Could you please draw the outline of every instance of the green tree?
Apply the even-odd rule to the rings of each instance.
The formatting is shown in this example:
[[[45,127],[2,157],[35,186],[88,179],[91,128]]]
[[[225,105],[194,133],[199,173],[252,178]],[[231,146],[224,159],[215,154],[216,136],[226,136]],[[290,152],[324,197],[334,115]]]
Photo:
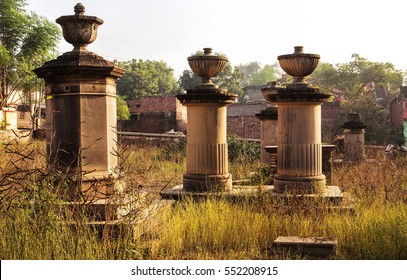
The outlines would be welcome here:
[[[201,82],[201,78],[196,75],[191,71],[193,70],[185,69],[184,70],[179,78],[178,83],[181,89],[185,92],[189,89],[193,89],[195,86]]]
[[[353,102],[349,102],[343,105],[342,108],[344,114],[349,113],[361,113],[363,121],[366,125],[365,139],[367,143],[376,145],[380,145],[398,142],[402,139],[397,138],[401,136],[398,135],[389,124],[389,109],[380,105],[376,100],[375,96],[368,94],[361,96]]]
[[[281,74],[281,69],[277,63],[264,65],[263,68],[259,62],[251,62],[246,64],[237,66],[243,74],[243,77],[241,83],[241,87],[252,86],[263,85],[273,81],[276,81]]]
[[[390,126],[388,104],[399,92],[399,88],[403,81],[404,72],[395,68],[393,64],[389,63],[384,63],[372,62],[364,58],[357,54],[353,54],[351,62],[334,65],[327,63],[321,63],[314,72],[313,74],[308,77],[307,81],[319,87],[324,91],[343,96],[345,100],[341,105],[341,110],[344,115],[348,113],[360,113],[367,127],[365,136],[367,142],[377,144],[385,144],[391,141],[397,141],[397,135]],[[376,91],[379,88],[384,88],[387,94],[383,99],[379,100]]]
[[[117,96],[117,119],[120,120],[129,120],[130,118],[130,112],[126,102],[125,101],[123,96]]]
[[[242,73],[238,67],[233,67],[228,63],[225,67],[219,74],[218,76],[212,79],[214,83],[219,85],[220,87],[225,89],[229,92],[238,95],[238,100],[240,101],[243,97],[243,90],[241,86],[240,85],[242,77]]]
[[[24,8],[27,3],[23,0],[2,0],[0,3],[0,99],[0,109],[8,104],[9,99],[12,99],[20,90],[26,95],[40,88],[41,82],[32,71],[35,68],[40,66],[46,61],[55,57],[57,53],[57,44],[60,38],[60,32],[58,27],[43,17],[38,16],[34,13],[28,13]]]
[[[253,74],[249,82],[250,84],[248,85],[263,85],[273,81],[277,80],[279,76],[279,72],[277,63],[276,63],[272,65],[266,65],[259,71]]]
[[[261,66],[259,62],[250,62],[246,64],[241,64],[237,66],[240,70],[242,73],[243,77],[241,81],[241,86],[244,87],[251,85],[251,80],[253,75],[257,73],[261,70]]]
[[[129,99],[137,99],[143,96],[148,96],[170,94],[178,93],[178,88],[177,83],[173,74],[173,69],[168,66],[165,62],[161,61],[140,60],[134,59],[130,61],[117,62],[118,66],[124,68],[126,72],[117,82],[117,90],[119,95],[124,96]]]
[[[357,54],[352,54],[352,60],[348,63],[342,63],[335,66],[327,63],[322,63],[308,79],[309,82],[322,88],[333,92],[342,94],[351,101],[356,99],[362,95],[367,94],[371,94],[375,95],[375,89],[378,87],[384,87],[389,93],[386,101],[391,101],[398,92],[399,87],[403,82],[403,77],[407,74],[401,70],[396,69],[394,65],[390,63],[384,63],[372,62],[364,58]]]

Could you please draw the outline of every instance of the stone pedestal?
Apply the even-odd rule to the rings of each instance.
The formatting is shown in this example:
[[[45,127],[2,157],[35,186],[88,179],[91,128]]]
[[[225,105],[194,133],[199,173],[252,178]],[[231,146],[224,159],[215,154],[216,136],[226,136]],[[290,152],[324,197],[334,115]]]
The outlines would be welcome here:
[[[270,155],[265,149],[266,146],[273,146],[277,144],[277,120],[278,118],[277,107],[269,107],[265,110],[263,110],[255,116],[261,121],[261,136],[260,153],[260,157],[261,163],[266,164],[270,164]]]
[[[274,183],[275,191],[280,192],[317,193],[321,193],[325,191],[326,182],[325,175],[322,174],[322,154],[321,131],[321,104],[329,98],[329,94],[314,92],[299,92],[295,89],[281,89],[278,94],[269,94],[269,100],[278,105],[278,143],[278,172],[274,178]]]
[[[275,87],[272,91],[267,89],[262,90],[263,94],[267,100],[278,106],[278,114],[277,165],[277,173],[274,177],[274,191],[285,194],[294,195],[304,195],[331,196],[329,192],[334,192],[340,197],[340,192],[338,188],[326,186],[326,178],[322,171],[321,115],[321,105],[331,97],[331,94],[319,92],[319,89],[313,87],[305,81],[305,77],[309,75],[314,71],[318,64],[320,56],[316,54],[311,54],[303,53],[303,46],[295,46],[293,54],[282,55],[278,56],[279,63],[285,72],[293,77],[293,82],[283,87]]]
[[[364,144],[365,142],[365,135],[364,137],[366,125],[361,121],[361,115],[358,113],[352,113],[347,115],[347,120],[342,126],[344,130],[344,144],[345,150],[344,157],[344,161],[349,161],[353,162],[360,161],[366,159]]]
[[[87,50],[86,45],[95,39],[97,26],[104,22],[100,19],[83,15],[84,7],[80,3],[74,7],[76,14],[72,16],[63,16],[56,20],[64,29],[64,38],[75,46],[73,51],[65,53],[54,60],[47,62],[41,67],[34,70],[37,76],[45,80],[46,108],[46,124],[47,158],[49,166],[67,175],[72,180],[70,196],[74,199],[84,198],[88,201],[105,198],[112,192],[116,181],[117,156],[115,154],[117,150],[116,129],[116,80],[124,74],[124,70],[117,67],[111,62]]]
[[[183,105],[187,106],[187,168],[186,173],[183,178],[183,190],[187,192],[199,192],[222,191],[230,190],[232,183],[232,179],[231,175],[228,171],[228,151],[226,139],[226,123],[227,117],[226,110],[226,106],[233,102],[238,96],[234,94],[227,94],[218,89],[197,89],[193,90],[189,90],[187,94],[176,95]]]

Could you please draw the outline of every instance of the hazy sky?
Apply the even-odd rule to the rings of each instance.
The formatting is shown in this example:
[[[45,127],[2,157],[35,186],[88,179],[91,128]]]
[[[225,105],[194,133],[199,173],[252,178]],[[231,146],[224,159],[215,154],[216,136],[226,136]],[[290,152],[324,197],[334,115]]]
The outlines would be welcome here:
[[[212,47],[215,52],[226,54],[232,65],[244,64],[253,61],[257,61],[263,64],[271,64],[277,61],[277,55],[293,53],[293,46],[302,45],[306,53],[316,53],[321,55],[321,60],[335,64],[350,62],[352,53],[357,53],[371,61],[393,63],[398,69],[407,70],[406,25],[407,1],[397,0],[253,0],[246,1],[238,0],[109,0],[82,0],[87,15],[96,16],[104,20],[104,24],[99,27],[97,40],[88,46],[89,50],[95,52],[109,60],[129,60],[133,58],[165,61],[174,70],[177,77],[185,68],[189,69],[187,61],[188,56],[205,47]],[[74,6],[79,0],[27,0],[28,5],[26,8],[53,21],[63,15],[72,15]],[[73,47],[62,40],[60,46],[60,52],[70,51]]]

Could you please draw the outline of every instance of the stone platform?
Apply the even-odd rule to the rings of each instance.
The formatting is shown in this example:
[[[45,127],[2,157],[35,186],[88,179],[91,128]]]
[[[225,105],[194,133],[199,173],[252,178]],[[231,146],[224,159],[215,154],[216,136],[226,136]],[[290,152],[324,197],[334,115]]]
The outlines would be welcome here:
[[[178,185],[170,189],[165,190],[160,193],[162,198],[165,199],[181,200],[187,198],[199,199],[208,198],[223,198],[231,201],[242,199],[251,198],[255,199],[259,195],[269,195],[270,198],[277,201],[281,201],[287,203],[291,200],[298,202],[307,200],[328,203],[333,207],[342,207],[344,195],[340,190],[338,186],[327,186],[324,192],[320,194],[285,194],[276,192],[273,185],[256,186],[242,185],[234,185],[230,190],[221,192],[191,192],[183,190],[183,185]]]

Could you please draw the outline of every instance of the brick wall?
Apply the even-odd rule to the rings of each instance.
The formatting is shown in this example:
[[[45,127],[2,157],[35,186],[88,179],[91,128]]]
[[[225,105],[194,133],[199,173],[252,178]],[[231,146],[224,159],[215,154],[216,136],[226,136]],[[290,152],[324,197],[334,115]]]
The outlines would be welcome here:
[[[181,131],[186,132],[186,107],[181,104],[174,96],[165,96],[163,97],[143,97],[138,100],[127,101],[130,110],[132,115],[132,120],[128,121],[120,121],[118,125],[122,131],[129,131],[153,133],[164,133],[172,129],[176,131]],[[268,107],[269,103],[265,101],[260,102],[240,103],[233,103],[227,107],[227,132],[242,138],[255,139],[260,139],[260,121],[255,115]],[[341,126],[340,106],[338,103],[328,102],[322,105],[322,120],[323,142],[330,142],[333,136],[341,133],[340,124]]]
[[[227,109],[227,113],[228,117],[231,116],[241,116],[254,115],[267,108],[269,103],[268,104],[265,100],[264,102],[260,102],[240,103],[234,103],[228,106]]]
[[[228,134],[233,134],[241,138],[260,139],[260,120],[255,117],[254,115],[267,108],[268,103],[258,102],[260,103],[237,103],[233,104],[228,107],[227,130]],[[340,124],[341,126],[341,112],[339,103],[328,102],[323,104],[321,110],[323,141],[326,142],[330,142],[334,136],[341,133]]]
[[[177,103],[179,103],[175,96],[167,96],[144,96],[137,100],[127,100],[126,102],[132,115],[144,113],[157,112],[176,112]]]
[[[164,133],[171,130],[180,131],[186,131],[186,115],[184,106],[177,100],[175,96],[146,96],[136,100],[127,100],[126,102],[129,108],[131,115],[131,119],[127,121],[119,121],[118,126],[119,130],[124,131],[142,132],[151,133]]]
[[[260,139],[261,131],[260,133],[261,128],[259,119],[253,115],[245,115],[241,116],[227,116],[227,134],[234,135],[241,138],[250,139]]]

